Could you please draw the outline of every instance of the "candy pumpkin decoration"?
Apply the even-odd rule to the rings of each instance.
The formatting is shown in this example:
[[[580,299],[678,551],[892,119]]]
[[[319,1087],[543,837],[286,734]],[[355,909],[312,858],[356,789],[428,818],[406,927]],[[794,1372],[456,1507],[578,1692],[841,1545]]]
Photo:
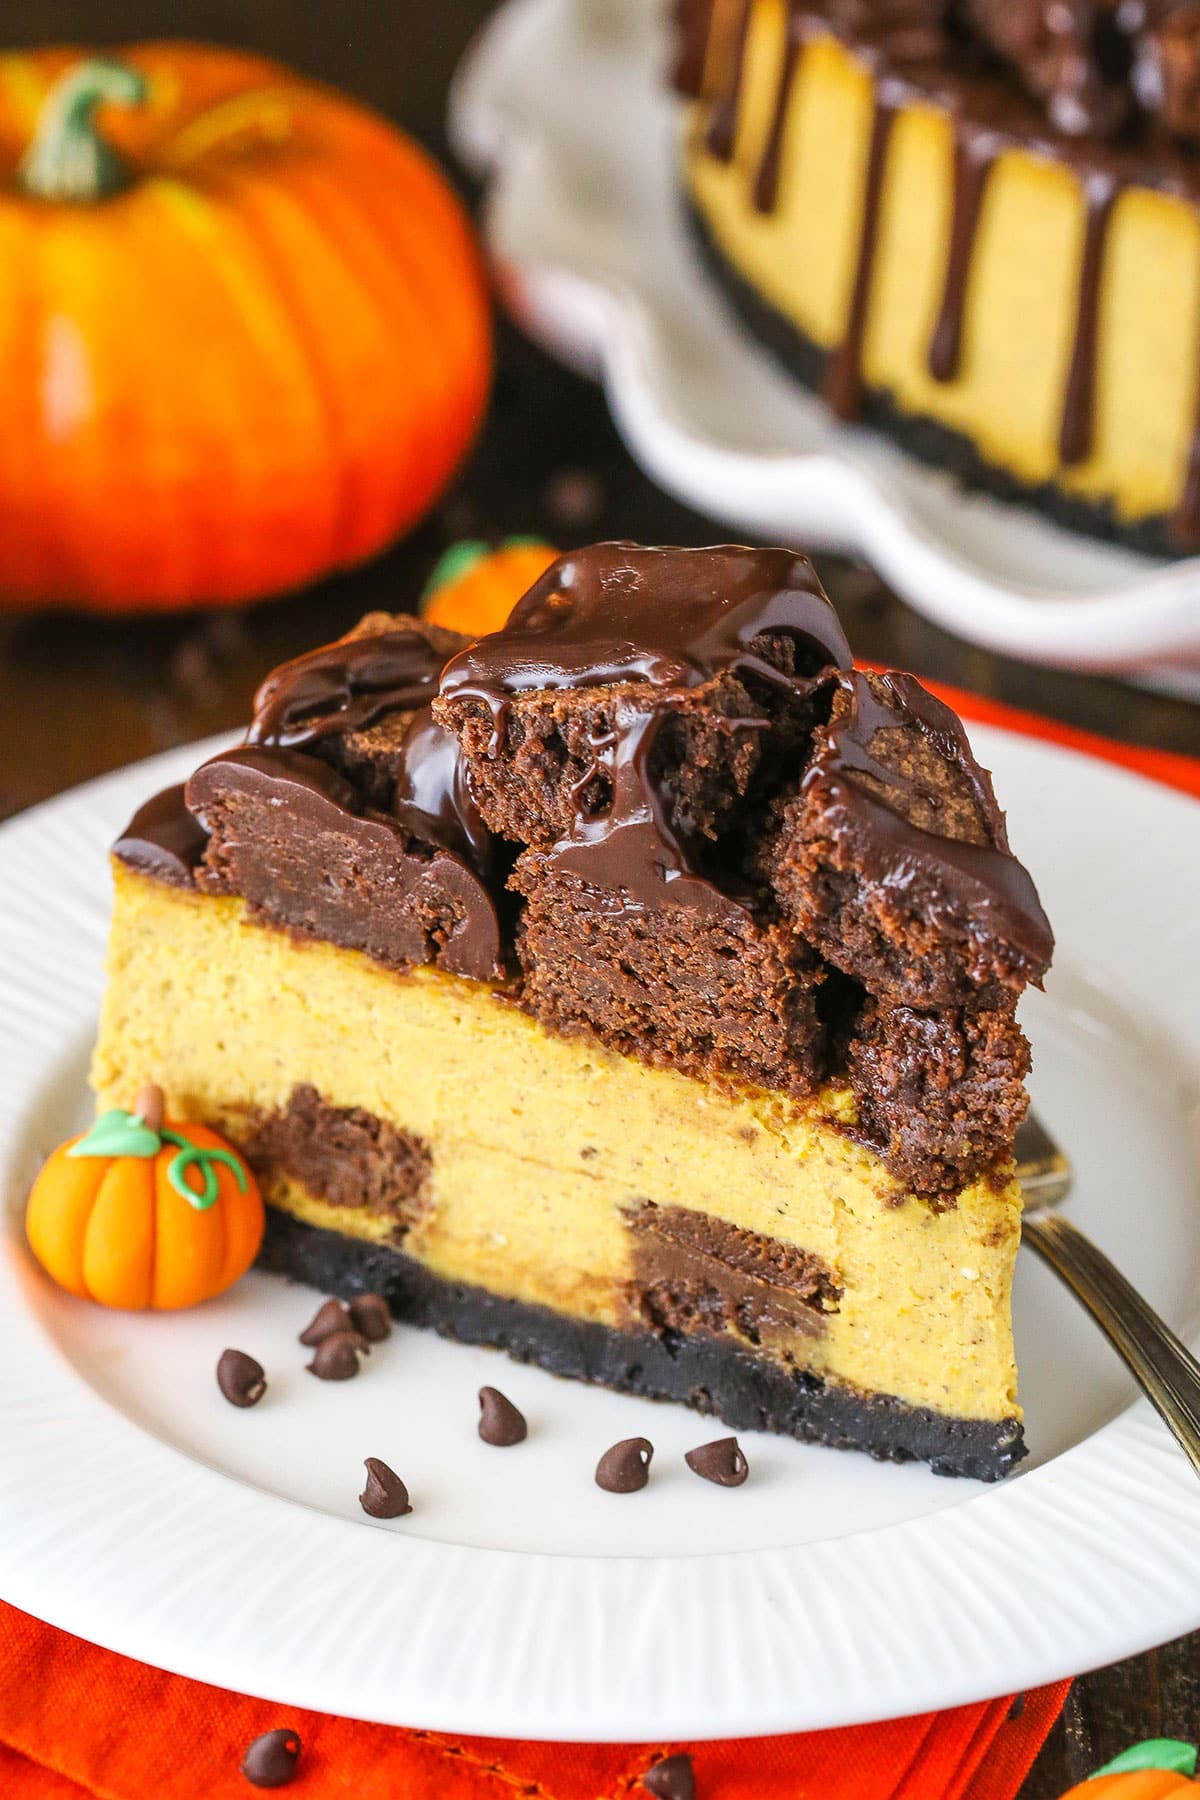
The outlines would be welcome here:
[[[165,1123],[161,1089],[148,1086],[138,1098],[135,1111],[112,1110],[101,1115],[89,1132],[58,1147],[40,1172],[29,1197],[25,1226],[32,1251],[47,1272],[69,1292],[117,1308],[171,1310],[194,1305],[225,1290],[248,1269],[258,1251],[264,1228],[264,1208],[256,1182],[239,1153],[205,1125]]]
[[[339,94],[248,54],[184,44],[159,44],[96,59],[64,50],[0,56],[0,376],[5,402],[0,458],[0,600],[10,605],[68,602],[109,610],[234,602],[291,588],[372,555],[422,515],[455,471],[483,416],[492,367],[490,315],[479,253],[463,208],[428,156],[390,125]]]
[[[501,629],[517,601],[532,586],[559,553],[539,539],[519,537],[506,540],[494,551],[480,541],[465,540],[450,547],[438,562],[426,588],[424,614],[432,623],[477,637]]]
[[[1197,1763],[1196,1747],[1175,1740],[1155,1739],[1135,1746],[1114,1759],[1086,1781],[1071,1789],[1061,1800],[1165,1800],[1195,1789],[1194,1776]]]

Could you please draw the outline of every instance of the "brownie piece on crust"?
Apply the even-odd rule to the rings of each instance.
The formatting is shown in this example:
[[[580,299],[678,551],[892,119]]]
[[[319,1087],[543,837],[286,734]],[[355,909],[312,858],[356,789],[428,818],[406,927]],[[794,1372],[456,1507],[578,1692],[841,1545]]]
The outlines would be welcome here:
[[[808,766],[789,794],[776,801],[773,824],[754,860],[787,916],[833,965],[877,994],[918,1007],[997,1006],[1044,973],[1054,944],[1032,881],[1009,851],[1003,818],[987,775],[975,762],[957,717],[909,675],[852,673],[837,676],[828,722],[816,729]]]
[[[848,1054],[848,1075],[856,1100],[860,1134],[878,1151],[893,1174],[936,1202],[938,1194],[952,1194],[986,1167],[1010,1158],[1014,1134],[1029,1108],[1024,1083],[1031,1061],[1028,1043],[1015,1018],[1015,1001],[995,1009],[949,1008],[931,1012],[869,999],[864,1005]]]
[[[518,858],[511,883],[525,898],[516,948],[523,971],[522,1002],[547,1028],[570,1034],[588,1032],[614,1050],[698,1076],[728,1075],[800,1096],[817,1088],[823,1075],[825,1030],[815,1000],[823,972],[819,959],[786,925],[762,923],[743,906],[708,910],[688,905],[665,905],[653,912],[601,907],[577,875],[553,870],[542,853],[531,849]]]

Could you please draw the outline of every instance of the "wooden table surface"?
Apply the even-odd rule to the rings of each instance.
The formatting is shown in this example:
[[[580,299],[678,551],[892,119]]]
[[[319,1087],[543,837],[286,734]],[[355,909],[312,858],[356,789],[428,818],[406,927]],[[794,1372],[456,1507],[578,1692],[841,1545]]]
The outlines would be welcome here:
[[[468,468],[429,521],[402,545],[370,567],[287,601],[242,612],[135,622],[66,616],[35,618],[0,614],[0,817],[101,771],[244,721],[255,682],[271,664],[347,629],[368,608],[411,605],[440,549],[458,537],[537,533],[563,545],[606,537],[682,543],[721,540],[728,530],[664,497],[640,474],[622,447],[597,390],[559,368],[507,327],[501,329],[497,386],[487,426]],[[82,40],[106,43],[167,34],[234,43],[282,58],[375,104],[449,161],[441,125],[448,78],[472,32],[492,8],[487,0],[139,0],[6,0],[0,38],[4,47]],[[824,558],[820,567],[858,652],[1134,742],[1200,753],[1200,710],[1112,682],[1024,666],[974,648],[926,624],[891,597],[863,569]],[[1077,1681],[1065,1713],[1024,1791],[1029,1800],[1050,1800],[1132,1741],[1149,1736],[1200,1737],[1200,1634]]]

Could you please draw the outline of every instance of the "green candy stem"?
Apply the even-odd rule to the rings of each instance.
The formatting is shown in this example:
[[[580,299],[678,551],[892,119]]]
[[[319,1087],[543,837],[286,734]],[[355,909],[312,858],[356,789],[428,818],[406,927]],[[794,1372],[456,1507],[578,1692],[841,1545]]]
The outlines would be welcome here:
[[[1197,1747],[1180,1741],[1159,1738],[1141,1743],[1122,1753],[1092,1775],[1089,1779],[1112,1775],[1152,1770],[1177,1773],[1190,1777],[1196,1774],[1198,1755]]]
[[[166,1127],[154,1132],[138,1114],[115,1108],[100,1115],[89,1132],[66,1152],[70,1158],[124,1158],[149,1159],[157,1156],[165,1145],[175,1146],[178,1152],[167,1167],[167,1179],[175,1192],[198,1211],[209,1210],[219,1198],[218,1164],[230,1168],[241,1192],[248,1191],[247,1175],[242,1160],[231,1151],[196,1145],[186,1136]],[[189,1177],[193,1168],[199,1171],[201,1186],[197,1188]]]
[[[134,176],[125,161],[99,133],[94,117],[97,106],[106,103],[137,107],[147,99],[148,83],[140,72],[111,58],[93,58],[72,66],[52,86],[41,108],[34,138],[18,169],[18,185],[28,196],[51,202],[90,204],[111,197],[130,185]]]
[[[247,1192],[247,1177],[241,1161],[232,1152],[195,1145],[185,1137],[169,1129],[161,1131],[162,1142],[175,1145],[179,1151],[167,1168],[167,1179],[176,1192],[197,1210],[207,1210],[215,1204],[219,1196],[219,1184],[215,1165],[222,1164],[232,1170],[241,1193]],[[199,1169],[203,1185],[198,1192],[188,1178],[188,1170],[194,1166]]]

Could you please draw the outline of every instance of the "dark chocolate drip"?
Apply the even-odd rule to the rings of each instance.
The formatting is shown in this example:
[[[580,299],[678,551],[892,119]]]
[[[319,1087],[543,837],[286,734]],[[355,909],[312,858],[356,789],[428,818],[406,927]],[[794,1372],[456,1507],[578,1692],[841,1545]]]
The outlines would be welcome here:
[[[255,695],[254,716],[246,738],[249,744],[294,748],[329,736],[368,728],[390,712],[419,709],[432,698],[445,657],[417,627],[403,628],[342,640],[281,665],[266,678]]]
[[[517,605],[505,629],[459,652],[442,673],[441,693],[447,698],[480,700],[490,708],[499,745],[513,697],[526,692],[619,685],[608,732],[593,741],[593,764],[577,786],[581,802],[571,831],[546,854],[556,867],[576,875],[615,911],[646,911],[670,902],[714,910],[742,906],[742,896],[716,886],[704,873],[701,847],[684,841],[670,821],[670,804],[654,774],[655,746],[679,696],[728,670],[778,688],[810,686],[823,669],[850,667],[851,657],[844,633],[807,560],[785,550],[754,550],[733,546],[687,551],[604,543],[557,561]],[[793,639],[800,676],[787,675],[754,645],[769,633]],[[612,802],[599,817],[586,811],[582,801],[602,771],[607,776]],[[763,730],[769,722],[762,718],[729,719],[729,730]]]
[[[965,308],[976,241],[987,186],[1001,146],[993,132],[969,132],[960,126],[954,141],[954,195],[945,280],[939,314],[930,345],[928,362],[931,375],[940,383],[956,380],[960,369]]]
[[[581,793],[602,769],[608,776],[612,797],[608,810],[597,817],[578,812],[570,835],[558,841],[545,856],[548,867],[576,876],[593,893],[596,909],[607,914],[627,916],[655,911],[665,905],[684,905],[711,917],[748,911],[748,894],[730,891],[729,882],[719,887],[699,871],[700,847],[689,842],[671,823],[667,799],[652,773],[655,745],[670,712],[664,705],[640,707],[622,704],[615,710],[619,728],[594,744],[595,761],[580,785]],[[732,722],[742,729],[764,728],[768,721],[743,719]]]
[[[710,117],[705,141],[708,152],[721,161],[730,162],[735,149],[750,20],[750,0],[731,0],[738,8],[730,46],[729,62],[719,94]]]
[[[884,175],[896,107],[893,98],[876,85],[859,238],[859,250],[846,329],[842,344],[829,358],[823,385],[824,398],[836,417],[848,422],[857,418],[861,410],[863,386],[862,360],[878,238]]]
[[[207,833],[186,806],[184,784],[179,784],[158,793],[140,807],[113,847],[113,854],[128,866],[173,886],[189,887],[207,845]]]
[[[765,214],[774,211],[778,197],[783,142],[786,131],[791,95],[803,45],[792,29],[790,20],[785,30],[785,38],[771,122],[763,154],[754,184],[753,196],[756,210]]]
[[[1086,213],[1085,235],[1079,282],[1076,326],[1064,400],[1058,452],[1064,468],[1085,463],[1093,447],[1099,323],[1100,286],[1109,225],[1121,185],[1115,176],[1104,171],[1087,175],[1083,185]]]
[[[858,672],[837,677],[851,704],[846,718],[828,728],[831,756],[815,760],[803,782],[825,783],[831,804],[855,816],[865,828],[861,872],[870,880],[900,890],[924,876],[958,910],[1013,946],[1039,975],[1050,964],[1054,940],[1031,877],[1009,850],[1004,821],[987,776],[975,760],[958,717],[909,675],[891,672],[872,681]],[[976,844],[921,828],[876,790],[916,793],[935,814],[941,803],[940,795],[873,756],[872,747],[880,731],[916,728],[942,759],[956,768],[969,781],[989,842]]]
[[[691,98],[699,98],[704,92],[706,66],[714,12],[718,0],[676,0],[674,12],[676,53],[671,80],[676,91]]]
[[[470,790],[467,770],[457,739],[434,719],[431,706],[424,706],[411,720],[403,741],[392,809],[394,817],[416,837],[440,845],[463,860],[485,879],[492,877],[495,861],[495,839],[483,821]]]

